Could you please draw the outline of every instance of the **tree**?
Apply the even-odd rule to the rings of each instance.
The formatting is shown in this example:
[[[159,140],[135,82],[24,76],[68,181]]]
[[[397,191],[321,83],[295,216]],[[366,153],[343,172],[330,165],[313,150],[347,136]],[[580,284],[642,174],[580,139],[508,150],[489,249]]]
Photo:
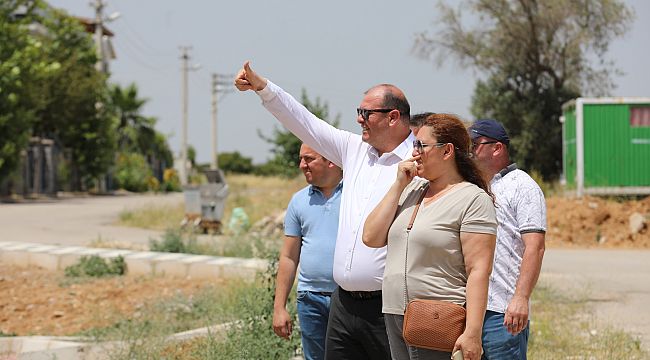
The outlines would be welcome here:
[[[139,97],[137,85],[133,83],[124,88],[116,84],[109,86],[109,101],[107,105],[108,110],[116,123],[118,148],[120,153],[137,153],[143,156],[159,178],[162,177],[162,170],[173,165],[173,156],[168,144],[166,136],[155,130],[156,118],[142,115],[143,106],[147,103],[148,99]]]
[[[261,175],[281,175],[289,177],[295,176],[298,172],[298,167],[300,147],[302,143],[297,137],[287,130],[281,129],[276,126],[271,137],[267,137],[258,130],[258,136],[269,143],[273,145],[272,151],[275,156],[265,164],[259,167],[256,172]],[[339,123],[340,115],[337,115],[333,121],[329,121],[329,106],[318,97],[313,101],[310,100],[305,89],[302,89],[301,102],[307,109],[319,118],[331,124],[336,127]]]
[[[41,61],[41,43],[30,35],[27,26],[30,21],[23,19],[13,19],[13,14],[23,3],[16,1],[10,2],[0,2],[0,167],[0,182],[15,170],[19,162],[21,151],[26,147],[30,134],[31,127],[36,120],[36,110],[38,106],[38,99],[34,95],[38,81],[45,73],[56,70],[58,63]],[[33,10],[33,4],[27,11]]]
[[[218,158],[219,167],[226,173],[233,173],[248,174],[252,172],[254,167],[251,158],[242,156],[238,151],[233,152],[225,152],[219,153]]]
[[[143,106],[147,103],[147,99],[139,98],[137,85],[133,83],[124,88],[116,84],[110,85],[109,90],[110,97],[108,106],[112,115],[116,118],[117,124],[117,132],[118,136],[117,141],[118,147],[121,151],[136,152],[143,154],[148,153],[155,137],[155,131],[154,126],[157,120],[152,117],[146,117],[141,114]]]
[[[458,60],[461,66],[473,68],[485,76],[476,85],[472,101],[472,114],[477,117],[492,117],[502,121],[510,134],[514,150],[513,158],[525,168],[539,171],[547,180],[556,177],[561,168],[561,125],[558,121],[563,103],[584,93],[598,96],[608,94],[614,86],[610,75],[618,71],[606,57],[606,53],[612,40],[626,33],[633,17],[632,12],[619,0],[466,0],[459,5],[459,9],[469,9],[476,16],[478,23],[474,28],[467,28],[463,22],[461,12],[440,2],[439,31],[435,33],[425,32],[417,35],[414,48],[418,55],[436,61],[440,67],[449,57]]]
[[[34,96],[38,96],[40,101],[36,110],[36,120],[33,125],[32,135],[55,139],[65,150],[71,171],[73,189],[80,190],[84,185],[89,186],[95,179],[104,174],[113,162],[115,149],[114,124],[105,106],[99,106],[107,101],[106,76],[96,71],[94,67],[97,58],[91,36],[85,32],[78,20],[58,10],[53,9],[41,1],[35,1],[38,12],[30,12],[25,17],[28,21],[42,25],[47,32],[37,38],[40,45],[39,61],[56,64],[51,71],[45,73],[39,80]]]

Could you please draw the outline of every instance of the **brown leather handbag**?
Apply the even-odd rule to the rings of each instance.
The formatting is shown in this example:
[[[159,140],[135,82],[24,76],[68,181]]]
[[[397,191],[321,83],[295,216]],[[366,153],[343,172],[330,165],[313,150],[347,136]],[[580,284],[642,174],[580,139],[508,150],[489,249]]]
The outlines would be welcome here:
[[[452,351],[456,341],[465,329],[466,312],[464,307],[453,303],[434,300],[414,299],[409,302],[404,315],[403,332],[403,338],[409,345],[441,351],[450,352]]]
[[[404,299],[407,304],[403,324],[403,337],[407,344],[418,347],[447,352],[451,352],[457,339],[465,331],[466,311],[464,307],[450,302],[434,300],[416,299],[408,301],[407,271],[408,239],[416,215],[427,191],[425,187],[411,217],[407,230],[404,279],[405,283]]]

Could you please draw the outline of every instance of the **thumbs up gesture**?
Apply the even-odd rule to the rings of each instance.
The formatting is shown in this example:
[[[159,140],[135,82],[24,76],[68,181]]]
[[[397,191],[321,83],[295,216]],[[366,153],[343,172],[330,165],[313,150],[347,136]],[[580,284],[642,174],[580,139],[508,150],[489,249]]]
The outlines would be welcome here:
[[[238,90],[243,91],[250,90],[259,91],[265,88],[267,84],[267,80],[259,75],[251,69],[250,65],[250,61],[246,61],[234,80],[234,83]]]

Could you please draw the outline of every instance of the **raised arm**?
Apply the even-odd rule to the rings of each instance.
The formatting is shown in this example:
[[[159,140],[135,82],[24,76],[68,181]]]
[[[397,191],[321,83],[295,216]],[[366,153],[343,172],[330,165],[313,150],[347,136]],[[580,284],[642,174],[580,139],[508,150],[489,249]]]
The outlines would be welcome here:
[[[234,82],[236,87],[241,91],[254,90],[260,96],[266,109],[274,115],[282,124],[286,128],[306,144],[343,169],[343,158],[351,141],[361,142],[360,136],[354,136],[349,132],[338,129],[315,116],[298,101],[279,87],[258,74],[250,66],[250,62],[247,61],[237,75]]]
[[[369,215],[365,221],[362,238],[365,245],[374,248],[379,248],[386,245],[388,232],[396,213],[400,196],[405,188],[417,174],[417,169],[414,161],[419,160],[419,156],[402,161],[398,165],[398,172],[397,177],[387,193]]]

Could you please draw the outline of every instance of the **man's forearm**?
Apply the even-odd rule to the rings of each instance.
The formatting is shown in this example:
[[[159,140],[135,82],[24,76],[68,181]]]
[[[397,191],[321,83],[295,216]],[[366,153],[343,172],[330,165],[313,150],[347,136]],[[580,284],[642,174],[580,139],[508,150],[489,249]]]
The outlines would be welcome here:
[[[539,234],[542,236],[541,245],[537,239],[537,243],[527,245],[524,253],[520,270],[520,274],[516,284],[515,292],[514,296],[522,296],[529,300],[540,274],[544,252],[545,250],[543,242],[543,234]]]
[[[274,308],[285,308],[288,297],[294,283],[297,266],[297,263],[289,258],[280,256],[278,272],[276,279],[276,284],[274,304]]]

